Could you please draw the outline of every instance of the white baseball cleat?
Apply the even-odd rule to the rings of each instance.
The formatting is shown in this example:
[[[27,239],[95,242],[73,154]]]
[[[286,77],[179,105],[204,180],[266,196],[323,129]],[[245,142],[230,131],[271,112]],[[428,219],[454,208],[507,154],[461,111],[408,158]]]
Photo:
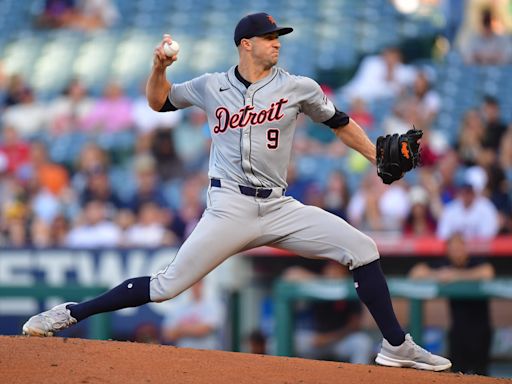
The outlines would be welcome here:
[[[78,321],[70,315],[70,311],[65,307],[70,304],[77,304],[74,302],[68,302],[56,306],[51,309],[31,317],[23,326],[23,334],[31,336],[53,336],[55,332],[65,329],[74,324]]]
[[[410,335],[408,333],[405,337],[405,341],[400,346],[393,346],[385,339],[383,339],[381,351],[378,354],[375,361],[378,364],[391,367],[404,367],[434,371],[442,371],[451,367],[452,363],[447,359],[441,356],[435,355],[424,349],[415,343]]]

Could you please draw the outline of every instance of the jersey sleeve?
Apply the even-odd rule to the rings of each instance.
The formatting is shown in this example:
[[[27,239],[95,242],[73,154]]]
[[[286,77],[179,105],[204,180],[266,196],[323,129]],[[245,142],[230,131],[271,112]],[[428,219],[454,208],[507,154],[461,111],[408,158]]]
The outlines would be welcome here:
[[[196,106],[204,110],[204,105],[206,86],[210,76],[210,74],[204,74],[204,75],[182,83],[172,85],[169,95],[169,102],[177,109],[183,109],[192,106]]]
[[[301,111],[310,117],[313,121],[321,123],[331,119],[335,113],[335,108],[331,100],[328,99],[318,83],[311,79],[306,77],[299,77],[298,86],[299,87],[298,91],[301,96]]]

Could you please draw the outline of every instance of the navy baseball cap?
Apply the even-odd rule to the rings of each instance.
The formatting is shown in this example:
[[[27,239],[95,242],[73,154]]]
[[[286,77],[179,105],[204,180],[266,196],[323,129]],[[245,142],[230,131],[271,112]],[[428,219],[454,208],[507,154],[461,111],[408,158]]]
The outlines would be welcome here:
[[[292,32],[294,28],[288,27],[279,27],[272,16],[266,13],[253,13],[255,14],[250,14],[242,18],[238,23],[235,29],[234,36],[234,43],[238,46],[243,38],[250,38],[276,32],[281,36]]]

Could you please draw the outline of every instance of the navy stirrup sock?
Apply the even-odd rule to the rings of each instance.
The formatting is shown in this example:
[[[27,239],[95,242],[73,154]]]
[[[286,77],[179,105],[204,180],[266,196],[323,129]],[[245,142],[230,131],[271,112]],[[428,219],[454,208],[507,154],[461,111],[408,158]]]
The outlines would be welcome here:
[[[397,319],[393,309],[389,291],[379,260],[376,260],[368,264],[355,269],[352,271],[357,293],[361,301],[366,305],[378,326],[383,336],[391,345],[396,346],[401,345],[405,339],[405,334]]]
[[[100,313],[113,311],[129,307],[136,307],[150,302],[150,291],[149,287],[150,277],[146,276],[143,277],[131,278],[103,294],[91,300],[76,304],[67,306],[72,316],[78,321],[80,321],[92,315]]]

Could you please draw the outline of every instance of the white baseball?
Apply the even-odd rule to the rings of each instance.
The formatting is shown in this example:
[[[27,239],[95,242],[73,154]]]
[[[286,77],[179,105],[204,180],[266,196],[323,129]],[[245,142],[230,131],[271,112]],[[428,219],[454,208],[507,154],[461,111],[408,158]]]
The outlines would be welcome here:
[[[166,56],[171,57],[175,55],[179,52],[180,47],[178,43],[178,42],[173,40],[171,44],[166,43],[163,45],[163,49],[166,55]]]

